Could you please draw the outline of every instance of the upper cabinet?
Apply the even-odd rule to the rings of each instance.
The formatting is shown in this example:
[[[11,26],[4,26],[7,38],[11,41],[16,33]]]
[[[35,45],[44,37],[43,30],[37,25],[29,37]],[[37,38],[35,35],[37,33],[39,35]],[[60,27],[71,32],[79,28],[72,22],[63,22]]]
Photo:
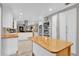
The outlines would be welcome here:
[[[3,27],[7,27],[12,28],[13,26],[12,27],[13,23],[13,15],[11,10],[12,9],[7,6],[3,5],[3,17],[2,15],[3,19],[3,24],[2,22],[3,26]]]

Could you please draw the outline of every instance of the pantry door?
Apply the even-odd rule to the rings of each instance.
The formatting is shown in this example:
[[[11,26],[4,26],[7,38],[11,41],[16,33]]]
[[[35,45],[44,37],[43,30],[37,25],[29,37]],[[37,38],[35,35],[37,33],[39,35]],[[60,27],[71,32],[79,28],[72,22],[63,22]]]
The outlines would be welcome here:
[[[69,41],[73,43],[72,48],[72,52],[73,54],[77,54],[77,15],[76,11],[77,13],[76,8],[75,8],[73,9],[72,9],[59,13],[59,28],[60,36],[59,34],[60,38],[61,39],[67,41]]]
[[[61,12],[60,14],[59,12],[59,36],[61,40],[66,40],[67,36],[66,38],[66,21],[67,23],[66,19],[67,21],[66,17],[65,12]]]
[[[57,15],[58,14],[52,16],[52,37],[53,39],[57,39]]]
[[[67,33],[67,40],[73,42],[72,48],[72,52],[73,54],[77,54],[77,48],[76,50],[77,46],[76,48],[77,44],[77,11],[75,7],[74,9],[73,9],[66,11],[66,15],[67,19],[66,17],[67,21],[67,29],[66,27]]]

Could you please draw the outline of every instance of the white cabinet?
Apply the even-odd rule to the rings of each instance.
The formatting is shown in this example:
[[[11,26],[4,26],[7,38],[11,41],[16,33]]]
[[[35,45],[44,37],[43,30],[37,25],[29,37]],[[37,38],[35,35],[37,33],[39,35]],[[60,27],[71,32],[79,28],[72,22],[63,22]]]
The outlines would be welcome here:
[[[72,48],[72,53],[76,54],[77,53],[76,50],[77,52],[76,47],[77,49],[76,45],[77,47],[76,43],[77,44],[76,40],[77,42],[77,12],[75,7],[74,9],[72,9],[59,13],[59,17],[60,29],[60,39],[67,40],[67,41],[71,41],[73,43]]]
[[[8,56],[16,54],[17,49],[18,51],[18,46],[17,42],[18,42],[17,38],[8,38],[4,39],[3,37],[2,42],[2,56]]]
[[[76,46],[77,42],[77,13],[76,8],[69,10],[66,12],[67,20],[67,37],[68,41],[72,41],[73,43],[72,49],[72,53],[76,54],[77,52],[76,53],[77,49],[76,51],[77,46],[76,48],[77,44]]]
[[[57,15],[58,14],[52,16],[52,38],[55,39],[57,38]]]
[[[50,52],[42,47],[35,43],[33,43],[33,52],[35,56],[56,56],[56,54]]]

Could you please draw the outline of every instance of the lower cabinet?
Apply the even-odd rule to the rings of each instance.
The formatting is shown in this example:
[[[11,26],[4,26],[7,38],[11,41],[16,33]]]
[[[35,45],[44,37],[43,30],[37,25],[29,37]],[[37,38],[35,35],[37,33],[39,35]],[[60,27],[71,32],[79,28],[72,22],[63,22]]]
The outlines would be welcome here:
[[[2,48],[1,55],[4,56],[8,56],[16,54],[17,48],[17,38],[8,38],[6,39],[2,39],[2,46],[1,50]]]
[[[50,52],[42,47],[35,43],[33,43],[33,54],[36,56],[56,56],[56,54]]]

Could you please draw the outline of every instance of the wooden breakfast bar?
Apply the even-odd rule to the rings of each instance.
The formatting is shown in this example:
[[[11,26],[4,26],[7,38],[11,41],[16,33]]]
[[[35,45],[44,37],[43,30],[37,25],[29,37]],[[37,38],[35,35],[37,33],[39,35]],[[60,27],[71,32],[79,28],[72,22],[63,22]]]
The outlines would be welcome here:
[[[6,34],[0,35],[1,38],[14,38],[18,37],[18,33],[8,33],[10,34]]]
[[[70,56],[71,54],[71,50],[72,42],[69,42],[61,40],[53,39],[47,37],[41,36],[35,36],[32,38],[33,42],[34,43],[38,45],[48,51],[48,52],[56,54],[56,56]]]

